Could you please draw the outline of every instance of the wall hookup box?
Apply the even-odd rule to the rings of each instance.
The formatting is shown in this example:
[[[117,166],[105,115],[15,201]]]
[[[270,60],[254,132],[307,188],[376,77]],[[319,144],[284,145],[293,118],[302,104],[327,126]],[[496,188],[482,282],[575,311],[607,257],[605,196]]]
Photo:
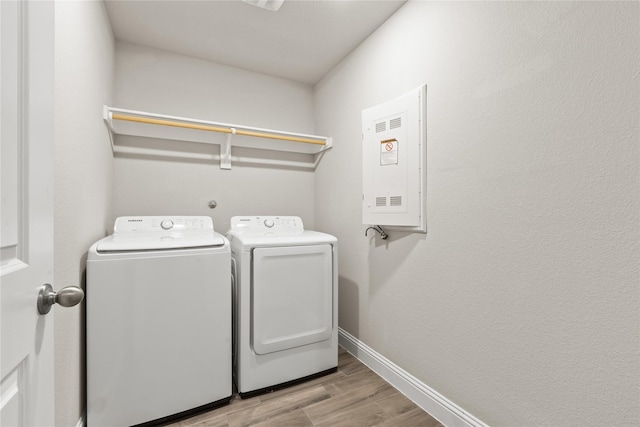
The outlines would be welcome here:
[[[398,230],[422,232],[426,234],[426,210],[424,197],[426,192],[426,85],[388,102],[362,111],[363,155],[363,224],[395,226]]]

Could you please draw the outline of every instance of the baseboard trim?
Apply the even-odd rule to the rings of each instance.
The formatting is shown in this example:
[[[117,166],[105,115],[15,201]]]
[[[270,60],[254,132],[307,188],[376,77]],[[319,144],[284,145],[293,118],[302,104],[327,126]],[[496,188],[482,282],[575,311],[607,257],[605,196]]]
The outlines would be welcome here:
[[[86,411],[83,411],[82,415],[81,416],[76,425],[76,427],[85,427],[86,423]]]
[[[339,344],[363,363],[424,410],[430,414],[444,425],[450,427],[488,427],[487,425],[404,370],[366,345],[357,338],[339,327]]]

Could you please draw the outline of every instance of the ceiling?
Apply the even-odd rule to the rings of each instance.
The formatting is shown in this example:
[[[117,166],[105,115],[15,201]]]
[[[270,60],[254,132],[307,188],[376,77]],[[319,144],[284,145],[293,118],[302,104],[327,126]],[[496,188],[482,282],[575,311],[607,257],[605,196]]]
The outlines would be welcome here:
[[[209,0],[205,1],[165,0],[104,0],[116,40],[124,41],[160,49],[252,71],[314,85],[404,4],[407,0],[285,0],[278,12],[262,9],[238,0]]]

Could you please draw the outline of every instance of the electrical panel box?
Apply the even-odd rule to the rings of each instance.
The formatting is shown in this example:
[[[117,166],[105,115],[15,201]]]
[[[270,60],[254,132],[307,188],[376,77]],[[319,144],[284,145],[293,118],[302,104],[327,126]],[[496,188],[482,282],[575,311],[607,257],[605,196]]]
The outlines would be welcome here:
[[[424,198],[426,190],[426,86],[422,86],[404,95],[388,102],[362,111],[363,152],[363,224],[395,226],[402,230],[409,231],[426,232],[426,211]]]

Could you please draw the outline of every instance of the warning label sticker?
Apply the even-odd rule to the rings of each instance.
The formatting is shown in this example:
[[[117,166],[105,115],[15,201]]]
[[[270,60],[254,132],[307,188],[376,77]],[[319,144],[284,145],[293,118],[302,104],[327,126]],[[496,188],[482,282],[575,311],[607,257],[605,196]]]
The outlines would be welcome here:
[[[390,139],[382,140],[380,146],[380,166],[398,164],[398,140],[394,138],[395,139]]]

